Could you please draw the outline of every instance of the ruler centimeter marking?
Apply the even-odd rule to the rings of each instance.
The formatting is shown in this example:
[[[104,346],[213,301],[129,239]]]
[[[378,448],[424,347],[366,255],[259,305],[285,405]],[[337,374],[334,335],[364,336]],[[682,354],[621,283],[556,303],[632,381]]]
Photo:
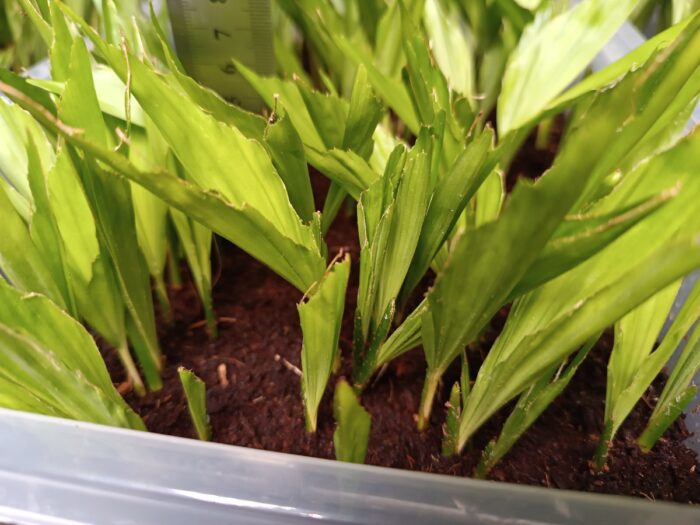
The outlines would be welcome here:
[[[176,50],[183,65],[189,74],[199,82],[216,91],[228,101],[253,111],[261,110],[263,103],[260,98],[237,71],[231,59],[235,58],[261,75],[271,75],[275,73],[275,67],[270,0],[167,0]]]

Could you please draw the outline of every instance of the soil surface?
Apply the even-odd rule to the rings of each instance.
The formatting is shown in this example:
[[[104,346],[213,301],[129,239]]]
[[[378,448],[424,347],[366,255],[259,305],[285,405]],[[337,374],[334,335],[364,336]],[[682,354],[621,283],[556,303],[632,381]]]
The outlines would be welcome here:
[[[299,376],[301,336],[296,305],[302,295],[271,271],[235,247],[218,240],[220,256],[214,259],[214,275],[220,275],[214,287],[214,302],[219,322],[219,338],[208,340],[196,291],[186,275],[183,288],[169,290],[175,319],[174,326],[158,326],[166,362],[163,389],[142,398],[127,393],[126,400],[142,416],[150,431],[186,437],[195,437],[176,370],[181,365],[193,370],[207,384],[207,401],[215,442],[333,459],[332,389],[338,376],[349,376],[353,311],[357,287],[357,265],[359,258],[354,217],[343,208],[326,238],[331,256],[342,249],[351,254],[353,265],[341,341],[344,361],[340,374],[332,379],[320,408],[318,433],[310,435],[305,432]],[[590,466],[603,420],[607,361],[612,340],[605,335],[578,371],[568,388],[544,413],[488,476],[493,480],[566,489],[620,494],[682,502],[700,502],[700,468],[696,454],[681,443],[688,435],[682,419],[676,421],[650,454],[641,454],[634,441],[644,427],[655,398],[663,387],[664,377],[659,377],[619,431],[610,452],[609,467],[604,473],[594,473]],[[508,413],[507,409],[498,413],[475,436],[471,448],[458,457],[444,458],[440,456],[445,399],[458,371],[448,371],[427,432],[417,432],[415,420],[426,367],[419,348],[391,363],[380,378],[362,395],[362,403],[373,417],[367,464],[463,476],[471,475],[485,444],[497,434]],[[468,356],[475,371],[508,314],[504,308]],[[112,352],[106,355],[115,383],[125,379]],[[316,192],[323,194],[328,185],[315,179]],[[518,175],[541,173],[540,163]],[[526,163],[520,155],[514,166],[517,171]]]
[[[537,130],[530,134],[514,157],[506,177],[506,188],[509,193],[519,178],[536,179],[552,165],[564,132],[566,122],[561,114],[552,119],[546,141],[543,137],[541,145],[537,146]]]

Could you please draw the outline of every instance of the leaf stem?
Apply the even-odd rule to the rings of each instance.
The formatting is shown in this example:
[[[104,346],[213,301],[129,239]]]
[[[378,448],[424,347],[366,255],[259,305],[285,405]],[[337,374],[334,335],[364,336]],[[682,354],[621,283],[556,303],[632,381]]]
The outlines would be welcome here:
[[[155,294],[161,308],[161,313],[163,318],[168,325],[172,324],[173,320],[172,310],[167,291],[167,289],[162,272],[161,274],[154,276]]]
[[[549,146],[553,127],[554,119],[550,118],[551,119],[546,119],[541,122],[538,127],[535,142],[535,148],[538,150],[545,150]]]
[[[207,328],[207,333],[210,339],[216,339],[218,336],[218,330],[217,319],[212,306],[211,301],[206,301],[203,305]]]
[[[132,383],[133,388],[137,395],[141,396],[145,395],[145,388],[136,365],[129,350],[127,340],[124,338],[117,348],[117,354],[127,374],[127,380]]]
[[[497,460],[494,456],[494,452],[497,441],[492,439],[485,448],[479,462],[475,468],[473,476],[477,479],[485,479]]]
[[[427,372],[419,408],[418,421],[417,425],[420,432],[426,429],[428,425],[437,388],[442,376],[442,370],[428,370]]]
[[[358,393],[364,390],[377,368],[375,365],[374,360],[370,359],[363,359],[361,362],[355,373],[353,373],[354,387]]]
[[[638,444],[643,453],[649,453],[658,440],[669,427],[679,416],[696,395],[697,389],[696,385],[692,385],[679,394],[675,401],[662,411],[657,413],[658,407],[652,415],[646,428],[638,439]]]
[[[600,436],[594,459],[596,467],[598,471],[602,470],[607,460],[609,449],[612,443],[613,429],[613,421],[608,419],[605,424]]]
[[[169,252],[167,260],[168,275],[168,279],[171,286],[175,289],[180,289],[182,286],[182,278],[179,266],[179,261],[171,249]]]

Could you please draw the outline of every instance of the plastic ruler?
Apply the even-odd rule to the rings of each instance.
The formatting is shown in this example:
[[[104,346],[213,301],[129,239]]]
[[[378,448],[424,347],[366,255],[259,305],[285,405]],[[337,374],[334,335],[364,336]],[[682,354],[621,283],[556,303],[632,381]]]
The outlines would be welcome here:
[[[235,58],[260,74],[270,75],[275,73],[275,63],[270,0],[167,0],[169,12],[177,54],[188,73],[199,82],[216,91],[227,100],[250,110],[257,111],[262,107],[262,101],[237,71],[231,59]]]

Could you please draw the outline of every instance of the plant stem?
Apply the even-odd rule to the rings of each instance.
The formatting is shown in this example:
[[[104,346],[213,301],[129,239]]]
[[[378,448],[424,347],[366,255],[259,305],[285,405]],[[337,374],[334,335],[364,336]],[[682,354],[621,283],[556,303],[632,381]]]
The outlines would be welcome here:
[[[117,348],[117,354],[127,374],[127,380],[132,383],[133,388],[137,395],[141,396],[145,395],[145,387],[129,350],[127,341],[124,339]]]
[[[362,361],[362,362],[356,373],[353,374],[354,386],[355,389],[358,393],[364,390],[368,383],[370,379],[376,370],[376,368],[372,362],[368,359]]]
[[[313,414],[306,405],[306,399],[304,402],[305,408],[304,412],[305,418],[305,429],[307,433],[312,434],[316,433],[317,427],[317,414]]]
[[[170,251],[167,259],[168,279],[171,287],[178,289],[182,288],[182,279],[179,267],[179,262],[174,255],[172,251]]]
[[[613,421],[611,420],[606,421],[602,432],[601,433],[595,455],[595,465],[598,470],[602,470],[607,460],[609,449],[612,443],[613,430]]]
[[[546,119],[541,122],[538,127],[537,132],[535,143],[535,148],[538,150],[546,150],[550,143],[552,129],[554,120],[552,119]]]
[[[332,373],[336,375],[339,371],[342,365],[341,353],[338,347],[333,360],[332,369]]]
[[[685,408],[692,400],[697,392],[697,386],[691,385],[680,394],[676,398],[675,402],[670,404],[663,412],[657,413],[658,407],[652,415],[646,428],[638,439],[638,444],[643,453],[648,453],[658,440],[673,422],[678,418]]]
[[[418,422],[417,426],[419,431],[422,431],[426,429],[429,422],[433,404],[438,385],[442,376],[442,370],[428,370],[426,377],[419,407]]]
[[[482,456],[477,466],[474,471],[474,478],[479,479],[485,479],[487,475],[492,468],[494,463],[493,458],[493,451],[496,444],[496,440],[492,440],[492,441],[488,443],[482,454]]]
[[[651,421],[638,440],[638,445],[643,453],[649,453],[658,439],[666,428],[658,423],[658,421],[654,422]]]
[[[210,339],[215,339],[218,335],[218,331],[217,320],[212,307],[211,304],[204,304],[204,311],[207,327],[207,332]]]
[[[163,274],[154,276],[155,289],[156,297],[161,308],[161,313],[165,322],[170,325],[173,321],[172,311]]]

